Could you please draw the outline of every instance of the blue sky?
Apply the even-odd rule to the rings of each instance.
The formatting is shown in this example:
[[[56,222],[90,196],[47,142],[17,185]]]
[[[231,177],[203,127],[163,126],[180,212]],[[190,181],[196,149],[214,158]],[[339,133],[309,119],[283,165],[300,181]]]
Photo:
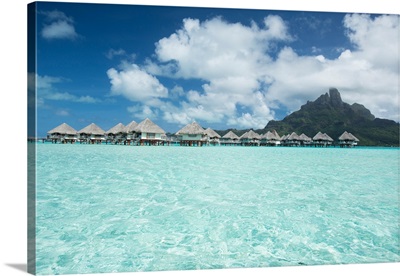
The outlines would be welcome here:
[[[303,12],[210,8],[196,8],[38,2],[37,7],[37,72],[28,72],[30,80],[36,78],[37,100],[37,122],[38,136],[45,136],[47,131],[65,122],[78,130],[93,122],[106,130],[121,122],[126,125],[134,119],[137,123],[148,117],[168,132],[175,132],[186,124],[195,120],[203,126],[217,129],[238,128],[262,128],[272,119],[279,120],[297,109],[308,100],[314,100],[331,87],[338,87],[344,101],[351,103],[357,102],[363,104],[378,117],[399,120],[398,70],[399,50],[399,17],[395,15]]]

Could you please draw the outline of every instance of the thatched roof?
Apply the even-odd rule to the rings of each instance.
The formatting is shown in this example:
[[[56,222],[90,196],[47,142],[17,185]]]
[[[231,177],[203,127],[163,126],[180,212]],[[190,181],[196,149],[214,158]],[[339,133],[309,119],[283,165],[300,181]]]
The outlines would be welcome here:
[[[330,136],[325,133],[324,132],[323,136],[325,139],[325,140],[333,142],[334,141]]]
[[[281,138],[275,129],[274,131],[273,129],[272,134],[275,136],[276,140],[281,140]]]
[[[357,142],[359,141],[355,136],[350,133],[349,133],[346,131],[337,139],[342,140],[357,141]]]
[[[283,135],[281,138],[281,142],[282,141],[288,140],[286,139],[290,136],[288,133],[287,135]]]
[[[312,139],[303,133],[299,136],[300,138],[300,140],[304,141],[308,141],[308,142],[312,141]]]
[[[341,135],[339,136],[338,140],[352,140],[351,135],[350,137],[347,131],[346,131]]]
[[[62,123],[62,124],[49,131],[48,130],[48,134],[58,133],[63,134],[68,134],[70,135],[77,134],[77,131],[73,128],[67,124],[66,123]]]
[[[314,141],[319,140],[325,140],[326,137],[324,137],[323,133],[319,132],[312,138]]]
[[[244,133],[240,138],[241,139],[261,139],[261,135],[260,135],[252,130],[248,130],[250,131]]]
[[[108,134],[112,134],[123,133],[127,132],[125,131],[126,127],[121,123],[119,123],[113,127],[106,132]]]
[[[273,132],[269,131],[261,136],[261,139],[274,140],[281,140],[281,139],[276,131],[276,130],[271,131]]]
[[[144,133],[142,132],[149,133],[160,133],[162,134],[166,132],[160,127],[150,120],[151,119],[146,118],[146,119],[139,123],[134,129],[135,132]]]
[[[130,122],[125,128],[125,132],[127,133],[131,133],[135,131],[134,130],[138,124],[139,123],[137,123],[134,121]]]
[[[359,142],[359,139],[352,134],[353,133],[348,133],[350,136],[351,137],[355,140],[353,141]]]
[[[93,123],[78,131],[79,134],[85,133],[86,134],[103,135],[105,134],[105,131],[95,124]]]
[[[177,132],[176,131],[176,135],[189,134],[204,134],[205,132],[205,130],[196,122],[192,122],[194,123],[188,124]]]
[[[239,139],[239,135],[238,137],[234,132],[230,131],[229,132],[225,134],[222,138],[229,139]]]
[[[268,139],[268,137],[270,137],[272,133],[269,131],[266,133],[261,135],[261,139]]]
[[[285,139],[288,140],[300,140],[302,139],[298,136],[300,135],[298,135],[294,132],[293,132]]]
[[[211,128],[207,128],[204,133],[209,137],[213,138],[215,137],[220,138],[221,136],[216,132],[212,129]]]
[[[312,139],[312,140],[317,141],[319,140],[324,141],[330,141],[330,142],[334,141],[330,136],[325,133],[318,132]]]

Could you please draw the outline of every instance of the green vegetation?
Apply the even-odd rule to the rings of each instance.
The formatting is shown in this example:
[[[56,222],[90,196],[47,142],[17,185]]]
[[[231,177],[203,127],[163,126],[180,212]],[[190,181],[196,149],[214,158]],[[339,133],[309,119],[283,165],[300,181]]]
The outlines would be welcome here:
[[[400,124],[392,120],[376,118],[369,110],[362,105],[357,103],[350,105],[342,101],[339,91],[335,88],[331,88],[328,93],[322,95],[313,102],[309,101],[298,110],[289,115],[280,121],[270,121],[264,129],[254,130],[256,133],[262,134],[275,129],[278,133],[281,136],[295,132],[299,135],[303,133],[312,138],[320,131],[326,133],[336,141],[341,134],[345,131],[349,132],[356,136],[360,141],[357,145],[366,146],[376,146],[399,147],[400,128]],[[250,129],[243,130],[229,129],[216,131],[222,136],[231,130],[239,136]]]
[[[337,89],[330,89],[329,93],[322,95],[316,100],[303,105],[300,110],[292,113],[281,121],[270,121],[264,129],[264,132],[275,129],[281,135],[287,134],[294,131],[299,134],[304,133],[310,137],[312,137],[319,131],[327,134],[336,140],[345,131],[352,133],[360,140],[359,145],[368,146],[399,146],[399,133],[400,125],[394,121],[385,119],[375,118],[367,108],[360,104],[356,103],[352,105],[343,102]]]

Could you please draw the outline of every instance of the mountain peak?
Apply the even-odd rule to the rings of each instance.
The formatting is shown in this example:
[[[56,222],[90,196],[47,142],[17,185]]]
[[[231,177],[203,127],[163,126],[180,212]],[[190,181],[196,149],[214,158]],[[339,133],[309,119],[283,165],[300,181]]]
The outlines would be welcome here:
[[[322,95],[316,100],[315,101],[316,104],[327,105],[329,105],[335,107],[341,107],[343,106],[343,102],[341,98],[340,92],[335,88],[330,88],[329,91],[329,93],[326,93]]]
[[[339,92],[336,88],[330,88],[329,90],[330,102],[332,105],[333,106],[343,106],[343,102],[341,98],[341,96]]]
[[[326,133],[332,137],[337,137],[345,131],[351,132],[357,136],[363,145],[391,145],[399,146],[399,138],[398,133],[400,124],[390,120],[380,119],[376,119],[366,107],[361,104],[356,103],[350,104],[343,102],[338,89],[330,87],[329,91],[319,97],[314,101],[308,101],[298,110],[285,117],[282,121],[270,121],[264,129],[266,131],[275,129],[279,134],[292,132],[301,133],[311,136],[320,131]]]

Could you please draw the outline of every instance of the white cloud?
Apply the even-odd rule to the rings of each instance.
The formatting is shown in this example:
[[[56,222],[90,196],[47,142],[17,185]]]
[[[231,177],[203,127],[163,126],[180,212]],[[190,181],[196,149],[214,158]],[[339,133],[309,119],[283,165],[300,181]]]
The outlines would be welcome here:
[[[347,34],[350,40],[355,46],[357,50],[355,53],[356,58],[368,60],[375,68],[385,68],[394,71],[398,70],[399,54],[399,41],[400,37],[399,16],[392,15],[390,16],[381,16],[373,18],[367,15],[353,14],[351,15],[346,15],[344,19],[344,25],[348,30]]]
[[[180,85],[175,85],[171,90],[171,97],[176,98],[184,96],[184,91],[183,87],[179,86]]]
[[[65,21],[58,21],[45,26],[42,30],[42,36],[47,39],[74,39],[78,36],[73,25]]]
[[[237,23],[228,23],[219,18],[215,18],[201,23],[198,19],[184,19],[182,28],[167,38],[162,39],[156,43],[156,54],[159,61],[166,63],[172,63],[174,72],[167,72],[171,67],[160,67],[162,73],[184,78],[197,78],[205,80],[212,80],[229,76],[240,76],[252,74],[257,70],[259,65],[270,61],[270,58],[264,53],[267,51],[271,41],[284,40],[290,39],[286,26],[280,17],[276,16],[268,16],[265,20],[265,25],[263,29],[254,24],[250,27]]]
[[[128,112],[133,114],[133,117],[137,118],[141,120],[145,119],[146,118],[154,119],[158,117],[158,109],[154,109],[147,105],[142,105],[138,104],[138,105],[131,106],[127,108],[127,110]]]
[[[150,102],[158,98],[166,98],[168,95],[168,90],[159,82],[157,78],[151,75],[137,65],[135,64],[124,64],[122,70],[118,71],[116,69],[112,68],[107,71],[107,74],[110,80],[111,86],[111,95],[119,95],[123,96],[132,101]]]
[[[41,33],[42,37],[49,40],[54,39],[68,39],[73,40],[77,38],[78,34],[76,33],[72,18],[66,16],[63,12],[57,11],[52,11],[48,12],[42,12],[38,13],[46,16],[46,20],[50,23],[45,24],[42,29]]]
[[[274,112],[269,108],[266,100],[265,95],[260,92],[256,92],[250,100],[252,101],[251,108],[252,106],[252,113],[247,112],[243,112],[240,116],[235,115],[228,118],[227,125],[238,126],[245,128],[264,128],[268,121],[274,119]]]
[[[182,28],[171,35],[158,41],[156,45],[156,55],[159,63],[147,62],[147,69],[156,74],[171,77],[189,79],[194,78],[204,80],[203,91],[187,91],[186,96],[186,101],[181,103],[177,113],[182,120],[193,119],[211,122],[221,122],[229,120],[233,124],[244,127],[251,124],[258,127],[266,125],[273,112],[268,108],[263,110],[262,114],[258,111],[243,117],[236,107],[240,105],[253,110],[259,108],[260,103],[257,99],[261,84],[260,77],[266,65],[273,61],[267,54],[272,44],[281,41],[290,41],[292,38],[284,21],[278,16],[269,16],[264,19],[264,24],[261,28],[253,22],[251,26],[245,26],[239,23],[228,23],[220,18],[216,18],[203,22],[196,19],[184,19]],[[261,97],[262,105],[266,106],[266,97]],[[170,111],[167,119],[175,118]]]
[[[169,123],[176,123],[179,125],[185,125],[192,122],[192,118],[190,118],[186,112],[175,112],[165,111],[163,117],[164,120]]]
[[[273,15],[269,15],[264,19],[264,23],[267,30],[261,32],[265,33],[265,38],[269,40],[281,40],[288,41],[292,40],[292,38],[289,34],[287,26],[283,20],[280,16]]]
[[[399,120],[399,92],[398,83],[399,73],[398,69],[399,51],[399,28],[397,16],[381,16],[372,18],[368,15],[345,15],[344,25],[347,29],[347,33],[350,40],[355,45],[355,50],[343,49],[338,58],[334,59],[328,59],[321,55],[315,57],[311,56],[298,56],[293,49],[286,47],[282,49],[276,61],[267,68],[267,75],[273,77],[267,96],[270,101],[278,101],[292,110],[298,109],[305,101],[314,99],[332,87],[337,87],[341,93],[344,101],[351,103],[357,102],[367,107],[375,116]]]
[[[375,116],[399,120],[398,114],[399,104],[398,92],[399,29],[397,16],[386,16],[346,15],[343,22],[348,38],[355,49],[338,48],[338,58],[326,58],[318,47],[313,48],[314,55],[298,55],[296,50],[284,44],[294,40],[287,25],[279,16],[267,16],[262,27],[258,26],[253,22],[249,27],[238,23],[228,23],[220,18],[216,18],[202,22],[197,19],[186,18],[181,28],[169,36],[161,39],[156,44],[155,55],[152,60],[147,59],[142,67],[136,64],[123,64],[121,70],[109,69],[107,73],[111,83],[111,95],[121,95],[134,102],[141,102],[143,110],[137,110],[140,114],[161,115],[165,121],[172,123],[185,124],[195,120],[210,123],[223,123],[227,125],[246,128],[263,128],[271,119],[275,119],[274,107],[283,106],[292,111],[299,109],[306,101],[315,99],[331,87],[337,87],[342,94],[342,98],[349,103],[357,102],[367,106]],[[194,79],[203,83],[197,90],[186,90],[178,84],[169,91],[156,77],[189,80]],[[279,49],[277,56],[271,56],[275,49]]]

